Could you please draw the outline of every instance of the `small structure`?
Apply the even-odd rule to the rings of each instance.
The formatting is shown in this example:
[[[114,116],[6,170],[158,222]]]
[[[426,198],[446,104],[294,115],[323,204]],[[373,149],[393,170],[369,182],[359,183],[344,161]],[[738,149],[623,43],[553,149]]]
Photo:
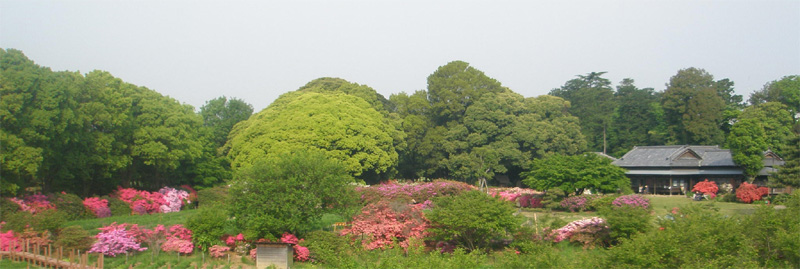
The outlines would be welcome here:
[[[291,268],[293,265],[293,246],[289,243],[257,243],[256,246],[257,250],[256,257],[256,268],[260,269],[272,266],[276,268]]]
[[[733,161],[730,149],[723,149],[718,146],[702,146],[676,145],[674,146],[639,146],[635,147],[621,158],[612,162],[617,166],[627,169],[626,175],[631,179],[631,187],[636,193],[640,186],[648,186],[648,194],[677,194],[689,191],[696,183],[704,180],[715,181],[719,187],[728,186],[734,189],[746,179],[742,168]],[[773,152],[768,151],[764,153],[764,168],[754,182],[758,185],[766,185],[767,178],[770,172],[775,171],[775,166],[783,165],[784,161]]]

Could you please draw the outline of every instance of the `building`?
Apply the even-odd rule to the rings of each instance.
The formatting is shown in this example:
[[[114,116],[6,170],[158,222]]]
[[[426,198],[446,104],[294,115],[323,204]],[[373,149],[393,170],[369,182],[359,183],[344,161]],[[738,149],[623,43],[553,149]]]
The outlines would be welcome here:
[[[704,180],[715,181],[719,187],[730,191],[736,188],[747,179],[743,173],[743,169],[734,163],[730,150],[722,149],[717,146],[702,146],[677,145],[673,146],[639,146],[635,147],[621,158],[612,163],[628,170],[626,174],[631,180],[631,186],[634,192],[638,192],[640,187],[647,186],[647,194],[680,194],[690,190],[696,183]],[[766,151],[764,161],[765,167],[756,179],[755,183],[759,185],[766,185],[767,177],[771,171],[775,171],[775,166],[783,165],[784,161],[772,151]]]

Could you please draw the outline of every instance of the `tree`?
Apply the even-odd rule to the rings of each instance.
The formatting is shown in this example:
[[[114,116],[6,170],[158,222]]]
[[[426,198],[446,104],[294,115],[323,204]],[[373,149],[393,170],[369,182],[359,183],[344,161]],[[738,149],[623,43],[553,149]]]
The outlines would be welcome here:
[[[721,144],[724,140],[724,134],[721,128],[725,106],[725,102],[718,92],[718,82],[713,81],[713,76],[702,69],[692,68],[678,70],[676,75],[671,77],[662,98],[662,104],[665,114],[665,120],[667,124],[669,137],[667,144],[695,144],[706,145]],[[726,80],[724,84],[730,82]]]
[[[617,90],[615,94],[616,102],[618,106],[612,117],[612,124],[609,131],[609,145],[612,155],[620,156],[630,150],[635,146],[644,146],[656,144],[658,139],[654,137],[659,126],[659,115],[654,107],[659,106],[659,95],[651,88],[638,89],[634,84],[634,80],[626,78],[617,86]]]
[[[515,211],[511,204],[478,191],[469,191],[457,195],[440,197],[434,200],[435,207],[425,215],[431,223],[430,231],[436,240],[449,241],[456,241],[460,245],[470,251],[489,247],[491,240],[500,238],[514,231],[520,224],[520,219],[513,215]]]
[[[790,140],[797,135],[792,131],[795,124],[791,113],[785,105],[777,102],[768,102],[747,107],[741,113],[738,118],[739,121],[752,120],[757,123],[763,130],[764,139],[767,144],[767,148],[775,152],[780,156],[787,156],[792,146],[788,145]]]
[[[235,126],[231,133],[227,146],[234,170],[251,166],[268,158],[289,152],[302,150],[323,152],[329,157],[342,161],[350,175],[366,180],[375,181],[394,175],[398,157],[392,136],[396,131],[390,122],[361,98],[341,93],[323,93],[308,92],[297,95],[293,93],[282,96],[267,108]]]
[[[356,200],[355,192],[347,185],[354,182],[343,163],[320,152],[306,151],[297,151],[293,153],[278,154],[237,171],[230,189],[230,209],[237,226],[244,231],[247,238],[270,238],[275,239],[285,232],[296,234],[309,231],[312,221],[319,219],[326,212],[348,205]]]
[[[759,171],[764,167],[763,160],[763,153],[767,148],[767,144],[764,138],[764,129],[756,120],[750,119],[746,119],[740,121],[733,125],[732,129],[727,142],[732,153],[732,157],[735,163],[744,168],[744,174],[748,176],[751,182],[757,176]]]
[[[607,72],[592,72],[585,75],[579,75],[577,79],[570,80],[565,85],[560,88],[551,90],[550,95],[561,97],[570,102],[571,104],[569,112],[580,119],[581,131],[587,139],[589,149],[593,151],[599,151],[606,152],[607,142],[607,131],[611,123],[612,116],[617,104],[614,98],[614,93],[609,80],[601,77]]]
[[[625,170],[612,164],[610,159],[592,153],[571,156],[559,154],[554,154],[541,159],[536,159],[530,162],[528,171],[522,173],[523,183],[532,188],[540,190],[547,190],[553,188],[558,188],[568,193],[580,195],[587,189],[602,193],[611,193],[629,189],[630,181],[625,175]]]
[[[800,124],[795,125],[795,136],[788,144],[787,150],[784,155],[785,163],[783,166],[778,167],[778,172],[774,174],[770,177],[770,183],[779,186],[789,186],[795,188],[800,188]]]
[[[241,121],[248,119],[253,112],[253,107],[242,100],[235,98],[229,99],[223,96],[208,101],[200,109],[200,114],[203,119],[203,125],[209,129],[210,141],[215,144],[215,148],[222,147],[228,139],[228,135],[235,124]]]
[[[753,105],[769,102],[779,102],[787,106],[793,117],[797,118],[798,113],[800,113],[800,75],[791,75],[768,83],[760,90],[755,92],[750,95],[749,102]]]
[[[500,92],[504,90],[499,82],[485,75],[483,72],[472,67],[468,63],[461,61],[454,61],[440,67],[432,74],[428,78],[428,99],[431,104],[431,112],[432,120],[438,125],[443,126],[452,121],[459,122],[462,120],[467,107],[479,99],[483,94]]]

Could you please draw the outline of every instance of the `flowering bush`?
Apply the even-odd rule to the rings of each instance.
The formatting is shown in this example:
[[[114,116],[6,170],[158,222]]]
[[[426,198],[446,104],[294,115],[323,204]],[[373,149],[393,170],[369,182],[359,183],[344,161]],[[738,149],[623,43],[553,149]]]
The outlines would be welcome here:
[[[51,235],[49,231],[39,232],[35,231],[33,228],[27,227],[22,233],[18,234],[18,239],[19,237],[20,242],[26,242],[34,246],[44,246],[49,244],[53,241],[50,239]]]
[[[14,246],[14,250],[18,251],[22,251],[22,247],[20,245],[20,240],[15,236],[13,230],[9,230],[4,233],[0,233],[0,251],[10,251],[12,245]]]
[[[520,207],[525,208],[542,208],[543,206],[542,202],[542,198],[527,194],[519,197],[518,199]]]
[[[759,187],[753,184],[750,184],[746,182],[743,182],[736,191],[736,196],[739,201],[746,203],[751,203],[754,201],[761,200],[763,196],[770,194],[768,188],[764,187]]]
[[[575,242],[583,244],[586,247],[590,247],[603,242],[606,238],[609,232],[609,228],[605,220],[594,216],[593,218],[574,221],[556,230],[552,231],[551,235],[553,242],[559,242],[565,240],[570,240],[570,242]]]
[[[119,199],[129,204],[130,207],[134,213],[142,215],[161,212],[161,206],[167,204],[167,203],[162,194],[158,192],[153,192],[141,191],[130,188],[123,188],[119,187],[115,194]]]
[[[583,196],[570,196],[572,197],[568,197],[561,201],[560,206],[565,209],[569,210],[571,212],[581,211],[585,210],[588,204],[588,200],[587,197]]]
[[[20,206],[20,210],[28,212],[34,214],[41,212],[48,209],[55,209],[55,206],[47,200],[47,196],[40,194],[35,194],[26,196],[21,199],[13,197],[8,199]]]
[[[175,237],[171,237],[162,245],[161,249],[164,251],[168,251],[177,252],[183,254],[188,254],[192,252],[194,248],[194,246],[190,240],[186,240]]]
[[[252,260],[255,260],[256,258],[257,252],[257,248],[254,248],[249,251],[249,255]]]
[[[100,218],[111,217],[111,211],[108,205],[108,200],[95,197],[90,197],[85,199],[84,199],[83,203],[84,207],[94,213],[96,217]]]
[[[160,212],[162,213],[179,212],[184,202],[184,201],[188,201],[189,194],[187,191],[174,189],[169,187],[164,187],[157,192],[160,193],[165,201],[165,204],[160,205]]]
[[[440,180],[433,182],[404,184],[393,181],[386,182],[378,185],[362,187],[357,187],[356,191],[360,193],[363,201],[367,203],[374,203],[383,200],[397,200],[421,202],[425,201],[437,196],[444,196],[457,194],[467,190],[474,190],[474,186],[461,182]]]
[[[143,251],[148,248],[141,247],[139,243],[135,240],[134,236],[126,231],[126,224],[117,225],[115,222],[110,225],[102,228],[97,228],[103,231],[95,236],[97,240],[92,246],[89,252],[96,253],[101,253],[107,256],[115,256],[118,254],[126,253],[130,251]]]
[[[227,235],[223,236],[223,240],[227,245],[232,247],[236,245],[237,242],[242,242],[244,241],[244,237],[242,233],[240,233],[236,236]]]
[[[362,244],[364,248],[369,250],[380,248],[392,247],[395,242],[399,242],[400,246],[404,248],[408,247],[408,239],[413,238],[423,238],[426,234],[425,230],[429,227],[428,221],[423,215],[420,205],[393,205],[388,202],[381,202],[367,205],[363,208],[361,214],[354,217],[350,227],[341,231],[342,235],[350,234],[363,236],[367,238]]]
[[[288,233],[284,233],[281,238],[280,241],[283,243],[298,244],[299,240],[298,239],[295,235]]]
[[[308,261],[310,254],[308,248],[298,245],[304,241],[299,239],[294,235],[289,233],[284,233],[280,240],[283,243],[288,243],[293,244],[293,254],[294,260],[299,261]]]
[[[213,245],[213,246],[209,248],[209,252],[210,256],[217,258],[220,258],[225,256],[225,252],[229,251],[231,247],[217,245]]]
[[[513,188],[490,188],[489,193],[493,197],[497,197],[503,200],[513,202],[519,202],[520,207],[542,207],[540,206],[531,206],[531,203],[535,196],[541,195],[542,193],[532,189],[528,189],[515,187]],[[539,205],[541,201],[539,198]]]
[[[640,207],[644,209],[648,209],[650,205],[650,200],[640,195],[625,195],[616,198],[612,203],[613,206],[620,207],[626,206],[631,207]]]
[[[718,186],[717,186],[716,182],[705,179],[705,180],[694,185],[694,186],[691,191],[694,192],[700,192],[706,195],[709,195],[711,200],[712,199],[717,196],[716,195],[719,190]]]

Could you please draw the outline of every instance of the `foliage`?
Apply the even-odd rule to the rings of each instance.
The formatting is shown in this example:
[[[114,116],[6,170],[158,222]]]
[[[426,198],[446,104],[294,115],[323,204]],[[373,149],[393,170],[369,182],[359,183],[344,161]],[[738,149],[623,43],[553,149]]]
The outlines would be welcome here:
[[[422,209],[423,204],[415,205],[406,205],[401,203],[382,201],[377,203],[369,204],[362,209],[360,214],[355,216],[349,227],[341,231],[340,235],[354,235],[362,238],[361,244],[367,250],[391,248],[397,244],[403,248],[408,248],[408,240],[415,238],[423,238],[427,236],[426,230],[429,226],[428,220],[423,216]]]
[[[111,211],[108,205],[108,200],[95,197],[88,197],[83,201],[83,205],[84,205],[86,209],[93,213],[97,218],[103,218],[111,216]]]
[[[744,182],[736,189],[736,196],[739,201],[746,203],[751,203],[755,201],[761,200],[763,196],[768,195],[769,191],[767,187],[759,187],[753,184],[748,183]]]
[[[571,242],[578,243],[585,248],[592,248],[596,246],[601,246],[605,245],[609,234],[609,228],[605,220],[601,218],[593,217],[592,218],[573,221],[562,227],[551,232],[550,236],[554,242],[558,242],[566,240]]]
[[[744,169],[744,174],[748,176],[751,180],[757,176],[760,170],[764,167],[763,156],[764,151],[768,148],[765,138],[764,130],[760,123],[754,119],[743,119],[733,125],[731,132],[728,138],[727,145],[731,150],[733,161]]]
[[[618,208],[621,207],[628,207],[641,208],[646,210],[650,210],[650,200],[640,195],[623,195],[625,196],[620,196],[615,199],[612,203],[612,205]]]
[[[513,215],[514,209],[510,204],[477,191],[470,191],[453,196],[447,196],[434,199],[435,206],[426,216],[431,224],[430,231],[434,240],[449,241],[455,241],[460,245],[470,251],[488,247],[491,240],[506,236],[509,233],[514,231],[521,221]]]
[[[289,153],[299,151],[320,152],[333,159],[339,160],[350,175],[365,177],[372,180],[393,175],[398,158],[394,143],[395,127],[384,115],[377,111],[361,98],[341,93],[325,93],[304,92],[284,94],[267,108],[235,126],[230,135],[229,143],[225,146],[230,149],[227,156],[231,159],[234,170],[246,168],[259,162],[268,161]]]
[[[203,189],[197,191],[197,204],[201,203],[205,206],[210,206],[224,205],[228,202],[229,198],[229,190],[227,185],[222,185]]]
[[[216,148],[222,147],[228,139],[228,135],[235,124],[247,119],[252,115],[253,111],[252,105],[248,104],[241,99],[233,98],[228,99],[227,97],[223,96],[207,101],[200,109],[199,115],[203,118],[203,125],[210,130],[210,142],[214,144]]]
[[[333,268],[356,268],[358,264],[356,260],[360,253],[361,248],[353,247],[350,243],[352,236],[340,236],[330,232],[318,230],[306,234],[305,238],[305,242],[310,252],[310,259],[316,263],[320,263]]]
[[[800,112],[800,85],[800,76],[796,75],[790,75],[774,81],[767,83],[761,90],[754,92],[750,95],[749,102],[753,105],[769,102],[779,102],[786,106],[792,113],[793,116]]]
[[[124,224],[119,224],[113,223],[110,225],[99,229],[103,231],[95,236],[97,240],[92,246],[89,252],[92,253],[101,253],[107,256],[114,256],[132,251],[143,251],[147,249],[141,246],[135,239],[126,229]]]
[[[54,243],[56,247],[63,247],[67,249],[76,249],[81,251],[85,251],[89,249],[92,245],[94,241],[88,231],[85,230],[79,226],[67,226],[69,227],[62,228],[59,232],[56,240]]]
[[[353,181],[341,162],[327,158],[324,154],[317,152],[298,152],[282,155],[274,161],[258,163],[251,167],[239,171],[230,189],[230,211],[238,227],[243,230],[248,238],[276,237],[284,232],[299,233],[305,232],[312,221],[321,217],[323,213],[333,211],[337,208],[343,208],[355,202],[356,197],[354,191],[347,184]]]
[[[204,250],[213,245],[220,243],[220,239],[224,234],[224,230],[227,219],[226,212],[220,209],[212,207],[205,207],[198,210],[198,213],[188,218],[186,222],[186,227],[193,232],[193,237],[192,237],[194,244]]]
[[[651,88],[640,89],[635,86],[633,79],[626,78],[621,81],[614,96],[616,100],[617,106],[616,110],[612,116],[611,124],[608,128],[609,130],[608,135],[609,153],[614,156],[621,156],[635,146],[639,146],[663,144],[660,140],[660,136],[663,119],[663,113],[659,113],[661,109],[659,94]]]
[[[643,233],[633,237],[629,240],[623,239],[619,245],[609,249],[607,258],[603,267],[665,267],[669,268],[706,266],[711,267],[758,267],[753,246],[749,239],[744,234],[745,229],[738,219],[725,216],[713,210],[701,208],[695,205],[690,205],[674,211],[658,221],[660,228],[649,232]]]
[[[800,222],[796,221],[800,218],[800,192],[796,192],[791,195],[787,195],[786,203],[786,208],[780,210],[768,205],[759,206],[753,214],[745,218],[743,226],[748,227],[744,232],[750,240],[758,254],[758,261],[761,262],[761,266],[772,267],[782,267],[787,268],[800,266],[800,252],[796,251],[800,248]]]
[[[785,164],[778,167],[778,172],[772,175],[769,179],[771,184],[779,186],[789,186],[795,188],[800,188],[800,124],[796,124],[795,137],[788,143],[787,152],[783,157],[785,160]]]
[[[558,188],[551,188],[546,190],[543,199],[543,204],[545,208],[552,209],[556,209],[560,207],[560,203],[567,195],[562,189]]]
[[[607,222],[610,230],[609,235],[611,243],[618,243],[625,239],[631,239],[635,234],[644,233],[652,230],[652,219],[650,207],[636,206],[615,206],[613,207],[604,207],[599,209],[599,213]]]
[[[542,159],[537,159],[532,161],[529,166],[529,171],[522,173],[524,183],[532,188],[541,190],[555,188],[559,188],[565,192],[569,193],[582,194],[584,190],[589,189],[602,193],[611,193],[629,188],[630,181],[625,175],[625,170],[612,164],[610,159],[591,153],[579,155],[571,156],[557,154],[548,156]]]
[[[613,202],[621,195],[613,194],[609,194],[607,195],[603,195],[590,200],[589,203],[589,207],[598,211],[604,208],[611,207]]]
[[[35,215],[28,212],[21,211],[12,213],[7,215],[4,215],[6,223],[6,228],[17,231],[21,231],[29,226],[36,231],[47,231],[54,234],[59,230],[68,218],[65,212],[53,209],[49,209],[47,210],[41,211]]]
[[[716,183],[716,182],[707,180],[706,178],[704,181],[699,182],[696,184],[694,186],[691,190],[693,192],[699,192],[707,195],[711,195],[713,199],[713,196],[717,193],[719,189]]]
[[[128,204],[116,197],[105,196],[100,197],[100,199],[108,200],[108,206],[111,211],[111,216],[124,216],[131,215],[132,210]]]
[[[587,139],[589,151],[605,151],[606,143],[605,139],[608,127],[611,125],[612,116],[617,106],[614,96],[614,92],[611,87],[611,82],[607,79],[601,77],[607,72],[592,72],[585,75],[578,75],[578,78],[567,81],[561,88],[554,89],[548,94],[563,98],[572,104],[569,108],[569,112],[580,119],[581,132]]]

